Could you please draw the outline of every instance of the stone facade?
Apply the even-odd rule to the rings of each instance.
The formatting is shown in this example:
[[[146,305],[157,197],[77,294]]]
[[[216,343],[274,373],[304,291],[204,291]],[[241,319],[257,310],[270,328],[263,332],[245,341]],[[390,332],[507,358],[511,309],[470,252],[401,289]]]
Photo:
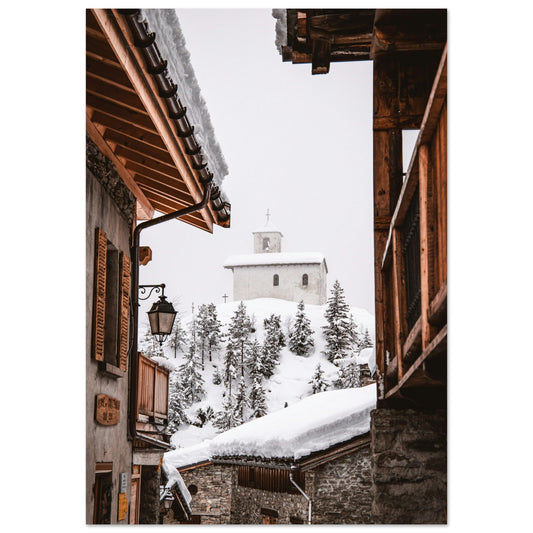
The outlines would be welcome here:
[[[308,523],[309,504],[303,495],[264,490],[238,485],[237,465],[219,464],[215,462],[194,468],[181,470],[181,475],[186,485],[193,494],[191,504],[192,515],[200,516],[200,524],[262,524],[265,518],[279,524]],[[371,463],[370,446],[366,445],[360,449],[333,459],[305,471],[305,492],[312,500],[312,524],[372,524],[371,509]],[[169,514],[164,518],[163,523],[180,523]]]
[[[381,408],[373,411],[371,416],[373,496],[373,514],[375,523],[390,524],[413,524],[417,523],[434,524],[446,523],[447,482],[446,429],[446,410],[434,411],[402,410]]]
[[[372,524],[371,508],[372,504],[371,487],[372,483],[371,476],[371,458],[370,447],[368,446],[356,452],[344,456],[314,468],[314,478],[313,491],[310,495],[313,501],[313,510],[312,519],[314,524]]]
[[[229,524],[232,498],[232,488],[236,482],[236,471],[234,466],[210,463],[206,465],[184,470],[180,473],[185,484],[191,493],[192,497],[190,504],[192,515],[196,517],[200,516],[200,524]],[[171,512],[162,519],[164,524],[181,523],[173,517]]]

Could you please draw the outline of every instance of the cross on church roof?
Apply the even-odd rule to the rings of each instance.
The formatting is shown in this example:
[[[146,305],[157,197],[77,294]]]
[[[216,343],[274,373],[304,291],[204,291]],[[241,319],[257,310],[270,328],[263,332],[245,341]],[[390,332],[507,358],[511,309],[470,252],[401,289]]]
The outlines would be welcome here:
[[[270,214],[269,209],[267,208],[266,216],[267,218],[267,223],[268,225]]]

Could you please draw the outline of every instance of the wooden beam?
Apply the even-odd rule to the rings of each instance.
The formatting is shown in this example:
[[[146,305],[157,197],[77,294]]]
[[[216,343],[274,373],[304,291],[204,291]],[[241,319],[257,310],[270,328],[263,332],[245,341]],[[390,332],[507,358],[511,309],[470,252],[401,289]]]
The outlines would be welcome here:
[[[128,108],[138,112],[144,113],[146,111],[136,93],[128,89],[124,89],[117,85],[113,84],[102,78],[93,77],[90,74],[86,76],[86,91],[89,93],[116,104],[122,107]]]
[[[153,218],[154,209],[129,172],[122,163],[116,156],[104,139],[100,132],[87,115],[86,118],[86,126],[87,132],[92,140],[97,146],[104,156],[108,158],[115,166],[119,175],[124,183],[137,199],[137,219],[142,220],[147,220]]]
[[[96,124],[100,124],[104,127],[106,131],[111,130],[125,135],[131,138],[136,139],[154,147],[165,150],[166,148],[159,135],[137,127],[128,122],[122,120],[118,117],[114,117],[94,110],[92,117],[92,121]]]
[[[403,360],[403,348],[407,327],[406,319],[405,286],[405,277],[402,250],[402,237],[399,229],[394,229],[392,237],[392,268],[394,319],[394,325],[395,353],[398,358],[398,382],[402,379],[404,367]]]
[[[202,191],[184,155],[185,151],[183,144],[178,136],[177,126],[167,118],[166,107],[162,99],[158,94],[158,89],[153,79],[143,71],[144,59],[134,44],[132,36],[126,22],[117,10],[94,9],[93,12],[112,48],[143,104],[174,162],[177,170],[181,176],[195,202],[200,202],[202,195]],[[213,219],[208,208],[204,208],[201,212],[210,232],[212,231]]]
[[[429,160],[429,149],[427,143],[419,147],[418,159],[419,161],[419,199],[420,221],[420,249],[421,303],[421,329],[422,351],[428,346],[431,338],[431,326],[428,319],[428,314],[431,294],[430,263],[431,259],[430,254],[430,227],[429,229],[430,208],[429,189],[430,191]]]
[[[127,122],[136,128],[143,129],[149,132],[156,133],[153,123],[150,118],[146,113],[126,107],[123,107],[99,96],[87,92],[86,97],[86,105],[90,107],[94,110],[122,120]]]
[[[428,320],[431,325],[438,326],[444,324],[447,320],[447,280],[445,280],[430,304],[428,312]]]

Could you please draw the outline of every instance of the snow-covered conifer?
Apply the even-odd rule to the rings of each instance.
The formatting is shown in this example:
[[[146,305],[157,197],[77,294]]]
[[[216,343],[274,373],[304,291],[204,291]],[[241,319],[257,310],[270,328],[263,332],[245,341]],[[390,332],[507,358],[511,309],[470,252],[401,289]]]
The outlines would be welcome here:
[[[212,380],[213,384],[218,385],[220,385],[221,384],[223,380],[223,376],[222,376],[218,366],[214,365],[213,375],[212,376]]]
[[[266,397],[265,389],[263,388],[260,377],[257,376],[253,378],[249,399],[249,405],[252,412],[251,414],[251,418],[258,418],[263,416],[267,414]]]
[[[196,318],[197,328],[196,330],[198,347],[200,353],[202,368],[204,365],[204,356],[208,342],[208,338],[210,333],[210,323],[208,307],[206,304],[201,304],[198,309],[198,313]]]
[[[168,420],[169,420],[168,429],[173,432],[177,430],[179,425],[189,423],[189,420],[185,410],[187,402],[183,394],[182,384],[180,382],[178,370],[170,373],[169,380],[169,391]]]
[[[231,395],[232,383],[236,376],[236,369],[238,365],[238,355],[231,340],[231,339],[227,342],[225,354],[223,362],[223,380]]]
[[[366,348],[373,347],[373,343],[368,331],[368,328],[365,328],[365,330],[361,343],[361,350]]]
[[[188,338],[186,330],[183,326],[181,322],[181,313],[177,311],[172,331],[169,337],[169,343],[170,347],[174,352],[174,358],[176,358],[178,350],[181,351],[186,347],[188,342]]]
[[[335,363],[338,359],[342,359],[351,355],[357,350],[356,331],[354,331],[355,323],[349,313],[350,309],[345,300],[344,292],[338,280],[336,280],[328,300],[328,304],[324,315],[327,321],[327,325],[323,327],[323,332],[326,342],[326,350],[322,352],[327,358],[331,362]]]
[[[220,349],[222,340],[223,340],[223,335],[221,331],[222,324],[217,315],[217,310],[216,306],[211,302],[208,306],[208,328],[209,332],[207,340],[207,345],[209,356],[209,361],[212,361],[212,354]]]
[[[360,367],[355,359],[351,359],[346,363],[339,367],[338,378],[335,383],[335,386],[340,389],[355,388],[361,387],[360,372]]]
[[[152,358],[155,357],[164,356],[164,353],[162,347],[152,334],[149,326],[147,324],[144,335],[142,339],[139,344],[142,353],[148,357]]]
[[[303,301],[300,301],[297,308],[297,311],[294,323],[289,334],[288,346],[291,352],[301,356],[308,355],[314,347],[314,341],[312,336],[314,332],[310,326],[310,321],[305,314]]]
[[[265,336],[262,349],[263,371],[262,373],[267,379],[273,375],[275,366],[279,363],[280,352],[283,346],[285,346],[285,339],[281,327],[281,316],[272,314],[269,318],[265,318],[263,323],[264,327]]]
[[[324,372],[321,367],[319,362],[311,379],[308,383],[312,385],[312,395],[321,392],[326,391],[329,385],[327,381],[325,380],[324,376]]]
[[[252,330],[252,322],[246,311],[246,307],[242,301],[241,301],[237,309],[231,319],[228,330],[229,342],[238,356],[238,367],[241,372],[241,376],[244,376],[245,361],[246,357],[246,352],[249,345],[249,340]]]
[[[236,426],[234,404],[231,394],[228,394],[227,398],[223,403],[221,411],[217,412],[213,421],[213,426],[214,426],[222,431],[226,431]]]
[[[190,405],[195,402],[200,400],[205,393],[203,386],[204,381],[200,371],[201,367],[201,363],[198,355],[196,351],[196,345],[192,341],[189,346],[189,350],[185,356],[184,363],[178,368],[181,376],[181,381],[183,388],[183,395]]]
[[[261,346],[255,338],[250,344],[247,353],[247,362],[246,360],[249,375],[252,379],[256,376],[263,376],[265,372],[263,365],[263,357],[261,349]]]
[[[241,377],[235,397],[234,410],[234,416],[236,425],[240,425],[246,421],[246,410],[249,406],[247,396],[247,389],[245,381],[243,377]]]

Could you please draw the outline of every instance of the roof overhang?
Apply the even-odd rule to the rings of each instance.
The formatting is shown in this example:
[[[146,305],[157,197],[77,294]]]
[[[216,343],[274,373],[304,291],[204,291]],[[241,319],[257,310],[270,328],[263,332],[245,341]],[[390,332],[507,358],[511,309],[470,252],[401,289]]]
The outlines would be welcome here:
[[[286,15],[286,38],[286,44],[281,47],[283,61],[312,64],[312,74],[324,74],[329,72],[330,62],[357,61],[373,59],[379,54],[428,50],[442,50],[446,42],[447,34],[447,9],[288,9]],[[285,24],[285,20],[279,19],[278,24]]]
[[[194,124],[190,124],[185,106],[181,103],[177,86],[168,75],[165,58],[161,57],[157,44],[157,37],[138,17],[138,10],[88,9],[86,23],[86,111],[87,133],[100,150],[115,166],[123,181],[137,199],[137,219],[142,220],[151,219],[155,211],[167,214],[197,203],[201,200],[205,187],[214,177],[207,166],[194,133]],[[209,204],[199,212],[184,216],[181,220],[204,230],[212,231],[213,225],[230,227],[230,204],[224,201],[219,188],[214,186]]]

